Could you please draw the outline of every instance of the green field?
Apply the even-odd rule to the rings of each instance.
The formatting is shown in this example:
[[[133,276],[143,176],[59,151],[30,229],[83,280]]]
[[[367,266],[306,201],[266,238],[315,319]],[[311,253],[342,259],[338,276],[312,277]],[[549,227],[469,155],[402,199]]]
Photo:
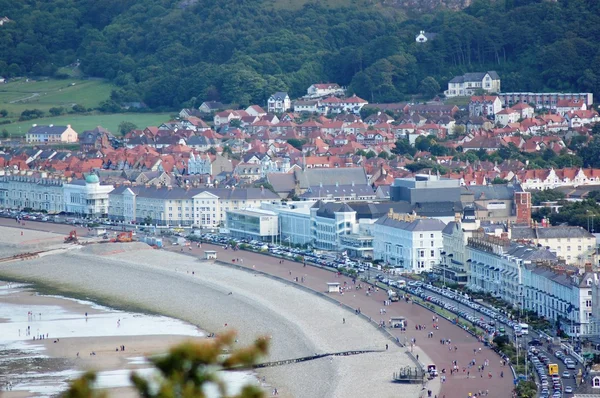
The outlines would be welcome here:
[[[9,112],[7,118],[13,122],[12,124],[0,125],[0,131],[5,129],[13,136],[23,136],[34,124],[41,125],[71,125],[78,133],[101,126],[118,135],[118,125],[124,121],[132,122],[140,128],[160,124],[170,119],[170,113],[157,113],[153,114],[141,113],[106,114],[66,114],[59,116],[49,116],[48,110],[53,107],[63,107],[69,111],[75,103],[88,108],[95,108],[103,101],[109,98],[111,91],[115,86],[103,80],[84,80],[73,78],[62,80],[51,79],[36,81],[23,78],[6,84],[0,84],[0,109],[5,109]],[[38,109],[44,111],[48,117],[19,122],[20,113],[27,109]]]
[[[122,121],[126,121],[134,123],[140,128],[144,128],[147,126],[156,126],[171,119],[171,114],[167,113],[125,113],[119,114],[75,115],[65,115],[57,117],[51,117],[4,125],[0,125],[0,131],[5,129],[13,136],[24,136],[33,124],[42,125],[71,125],[74,130],[79,133],[100,126],[104,127],[118,136],[118,126]]]
[[[8,117],[12,120],[17,120],[22,111],[29,109],[39,109],[46,112],[53,107],[63,107],[69,110],[75,103],[88,108],[96,107],[103,101],[108,99],[115,86],[103,80],[84,80],[74,79],[56,80],[52,79],[40,81],[23,79],[0,85],[0,109],[5,109],[9,112]]]

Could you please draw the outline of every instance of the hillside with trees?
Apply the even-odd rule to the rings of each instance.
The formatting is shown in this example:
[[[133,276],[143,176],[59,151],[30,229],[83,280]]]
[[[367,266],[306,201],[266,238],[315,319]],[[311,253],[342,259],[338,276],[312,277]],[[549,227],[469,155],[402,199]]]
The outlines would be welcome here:
[[[397,101],[425,93],[431,96],[435,81],[442,90],[453,76],[469,71],[495,70],[501,75],[503,91],[528,91],[565,90],[600,92],[600,2],[589,0],[560,0],[556,2],[537,0],[475,0],[470,7],[457,11],[445,9],[414,15],[407,12],[390,12],[377,1],[366,4],[350,2],[344,7],[334,8],[312,1],[297,9],[276,8],[269,0],[102,0],[13,1],[0,0],[0,10],[12,21],[0,26],[0,76],[60,76],[60,66],[78,64],[85,75],[109,79],[119,87],[110,96],[117,103],[143,101],[153,108],[171,109],[196,105],[207,99],[243,105],[264,102],[275,91],[288,91],[292,97],[302,95],[311,83],[330,81],[349,87],[350,91],[372,102]],[[415,36],[421,30],[438,34],[425,44],[415,43]]]

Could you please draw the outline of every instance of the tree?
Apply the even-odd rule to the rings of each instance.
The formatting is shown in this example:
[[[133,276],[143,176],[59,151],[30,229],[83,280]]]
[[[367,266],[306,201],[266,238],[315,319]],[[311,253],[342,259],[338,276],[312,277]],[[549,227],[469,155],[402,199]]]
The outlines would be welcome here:
[[[408,139],[400,139],[396,141],[394,150],[392,148],[392,152],[399,155],[408,155],[413,156],[416,154],[417,150],[410,143]]]
[[[378,157],[386,160],[389,159],[389,154],[385,151],[380,152],[377,156]]]
[[[230,126],[236,128],[242,127],[241,126],[241,120],[239,119],[232,119],[229,123]]]
[[[546,190],[540,190],[532,191],[532,195],[531,202],[532,200],[532,205],[537,206],[544,202],[565,200],[565,194],[561,191],[550,189]]]
[[[227,391],[225,383],[217,375],[217,370],[236,370],[245,369],[257,363],[258,359],[265,356],[268,350],[268,339],[264,337],[258,338],[251,346],[240,348],[234,348],[235,333],[231,332],[199,343],[189,342],[173,347],[166,356],[155,357],[148,359],[159,373],[159,378],[145,378],[133,371],[130,377],[135,389],[140,396],[145,398],[188,397],[206,398],[205,388],[209,385],[217,386],[220,396],[227,397]],[[97,393],[92,387],[96,377],[95,373],[89,372],[72,382],[70,387],[62,396],[68,398],[96,398],[105,397],[105,394]],[[245,385],[237,398],[258,398],[264,396],[259,386]],[[228,351],[228,355],[222,354]]]
[[[588,143],[588,145],[581,147],[577,154],[581,157],[584,167],[589,167],[596,168],[600,167],[600,156],[597,155],[600,154],[600,136],[594,136],[593,140]]]
[[[295,148],[299,150],[302,150],[302,146],[306,143],[306,140],[304,140],[292,138],[293,139],[288,139],[287,142],[289,144]]]
[[[32,109],[34,110],[24,110],[21,114],[19,120],[21,121],[25,121],[43,117],[45,113],[41,110],[37,109]]]
[[[126,121],[122,121],[119,125],[118,128],[118,130],[122,136],[128,133],[133,130],[136,130],[138,127],[134,123]]]
[[[10,137],[10,136],[9,132],[5,129],[3,129],[2,132],[2,138],[6,139]]]
[[[495,177],[491,182],[491,184],[496,185],[507,184],[508,182],[508,180],[500,178],[501,177]]]
[[[72,111],[75,113],[83,113],[87,112],[87,109],[83,106],[79,104],[76,104],[72,106]]]
[[[442,90],[439,84],[432,76],[428,76],[422,80],[419,85],[419,91],[424,94],[428,98],[433,98]]]
[[[433,140],[428,137],[424,136],[419,136],[415,141],[415,148],[419,151],[429,151],[430,148]]]
[[[53,116],[59,116],[65,112],[65,109],[62,107],[53,107],[48,110],[48,112]]]
[[[153,221],[152,217],[150,216],[146,216],[144,219],[144,224],[149,225],[151,225]]]
[[[0,117],[6,117],[8,115],[8,111],[5,109],[0,109]]]
[[[366,152],[365,157],[368,159],[370,159],[376,156],[376,153],[373,151],[370,150]]]

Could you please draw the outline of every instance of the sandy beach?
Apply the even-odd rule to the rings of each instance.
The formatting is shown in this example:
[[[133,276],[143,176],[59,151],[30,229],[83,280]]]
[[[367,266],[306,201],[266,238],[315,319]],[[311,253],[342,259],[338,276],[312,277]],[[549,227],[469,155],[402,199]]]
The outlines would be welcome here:
[[[261,369],[259,375],[265,378],[268,389],[277,387],[281,396],[297,397],[400,396],[418,397],[422,386],[392,384],[391,374],[404,366],[414,366],[401,348],[389,343],[389,350],[384,350],[388,341],[367,322],[347,311],[315,295],[269,278],[198,260],[184,255],[149,249],[146,244],[127,244],[93,245],[64,253],[25,261],[0,264],[0,277],[40,283],[68,296],[83,297],[119,308],[136,309],[171,316],[200,326],[211,333],[233,328],[239,332],[239,344],[247,344],[257,336],[267,334],[271,339],[271,350],[267,361],[295,358],[314,354],[352,350],[382,350],[375,353],[344,357],[327,358],[297,364]],[[67,348],[47,347],[52,356],[73,356],[73,350],[82,349],[87,344],[85,340],[71,339]],[[157,341],[147,336],[146,341],[131,345],[141,357],[149,348],[168,342],[162,337]],[[105,341],[107,368],[122,365],[122,359],[109,351],[116,341]],[[0,228],[2,235],[19,234],[16,229]],[[80,366],[88,367],[87,358]]]

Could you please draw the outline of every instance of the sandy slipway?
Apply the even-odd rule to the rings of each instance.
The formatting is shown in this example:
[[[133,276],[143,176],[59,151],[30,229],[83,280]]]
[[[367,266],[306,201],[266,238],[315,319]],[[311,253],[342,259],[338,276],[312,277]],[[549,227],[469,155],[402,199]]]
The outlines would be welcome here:
[[[347,311],[315,295],[271,279],[227,267],[203,262],[188,256],[149,249],[146,244],[127,244],[93,245],[78,250],[28,261],[0,264],[0,278],[5,277],[42,283],[65,293],[87,297],[110,305],[129,306],[178,318],[193,323],[210,332],[234,329],[239,332],[239,344],[247,344],[260,335],[271,336],[270,353],[266,361],[294,358],[320,353],[350,350],[383,349],[388,341],[367,322]],[[392,373],[412,364],[402,349],[390,344],[390,351],[346,357],[327,358],[298,364],[263,369],[259,373],[266,377],[266,383],[279,389],[281,396],[308,397],[339,397],[362,396],[393,397],[401,396],[418,397],[422,387],[413,385],[400,385],[391,383]],[[0,232],[4,234],[10,229],[2,228]]]

